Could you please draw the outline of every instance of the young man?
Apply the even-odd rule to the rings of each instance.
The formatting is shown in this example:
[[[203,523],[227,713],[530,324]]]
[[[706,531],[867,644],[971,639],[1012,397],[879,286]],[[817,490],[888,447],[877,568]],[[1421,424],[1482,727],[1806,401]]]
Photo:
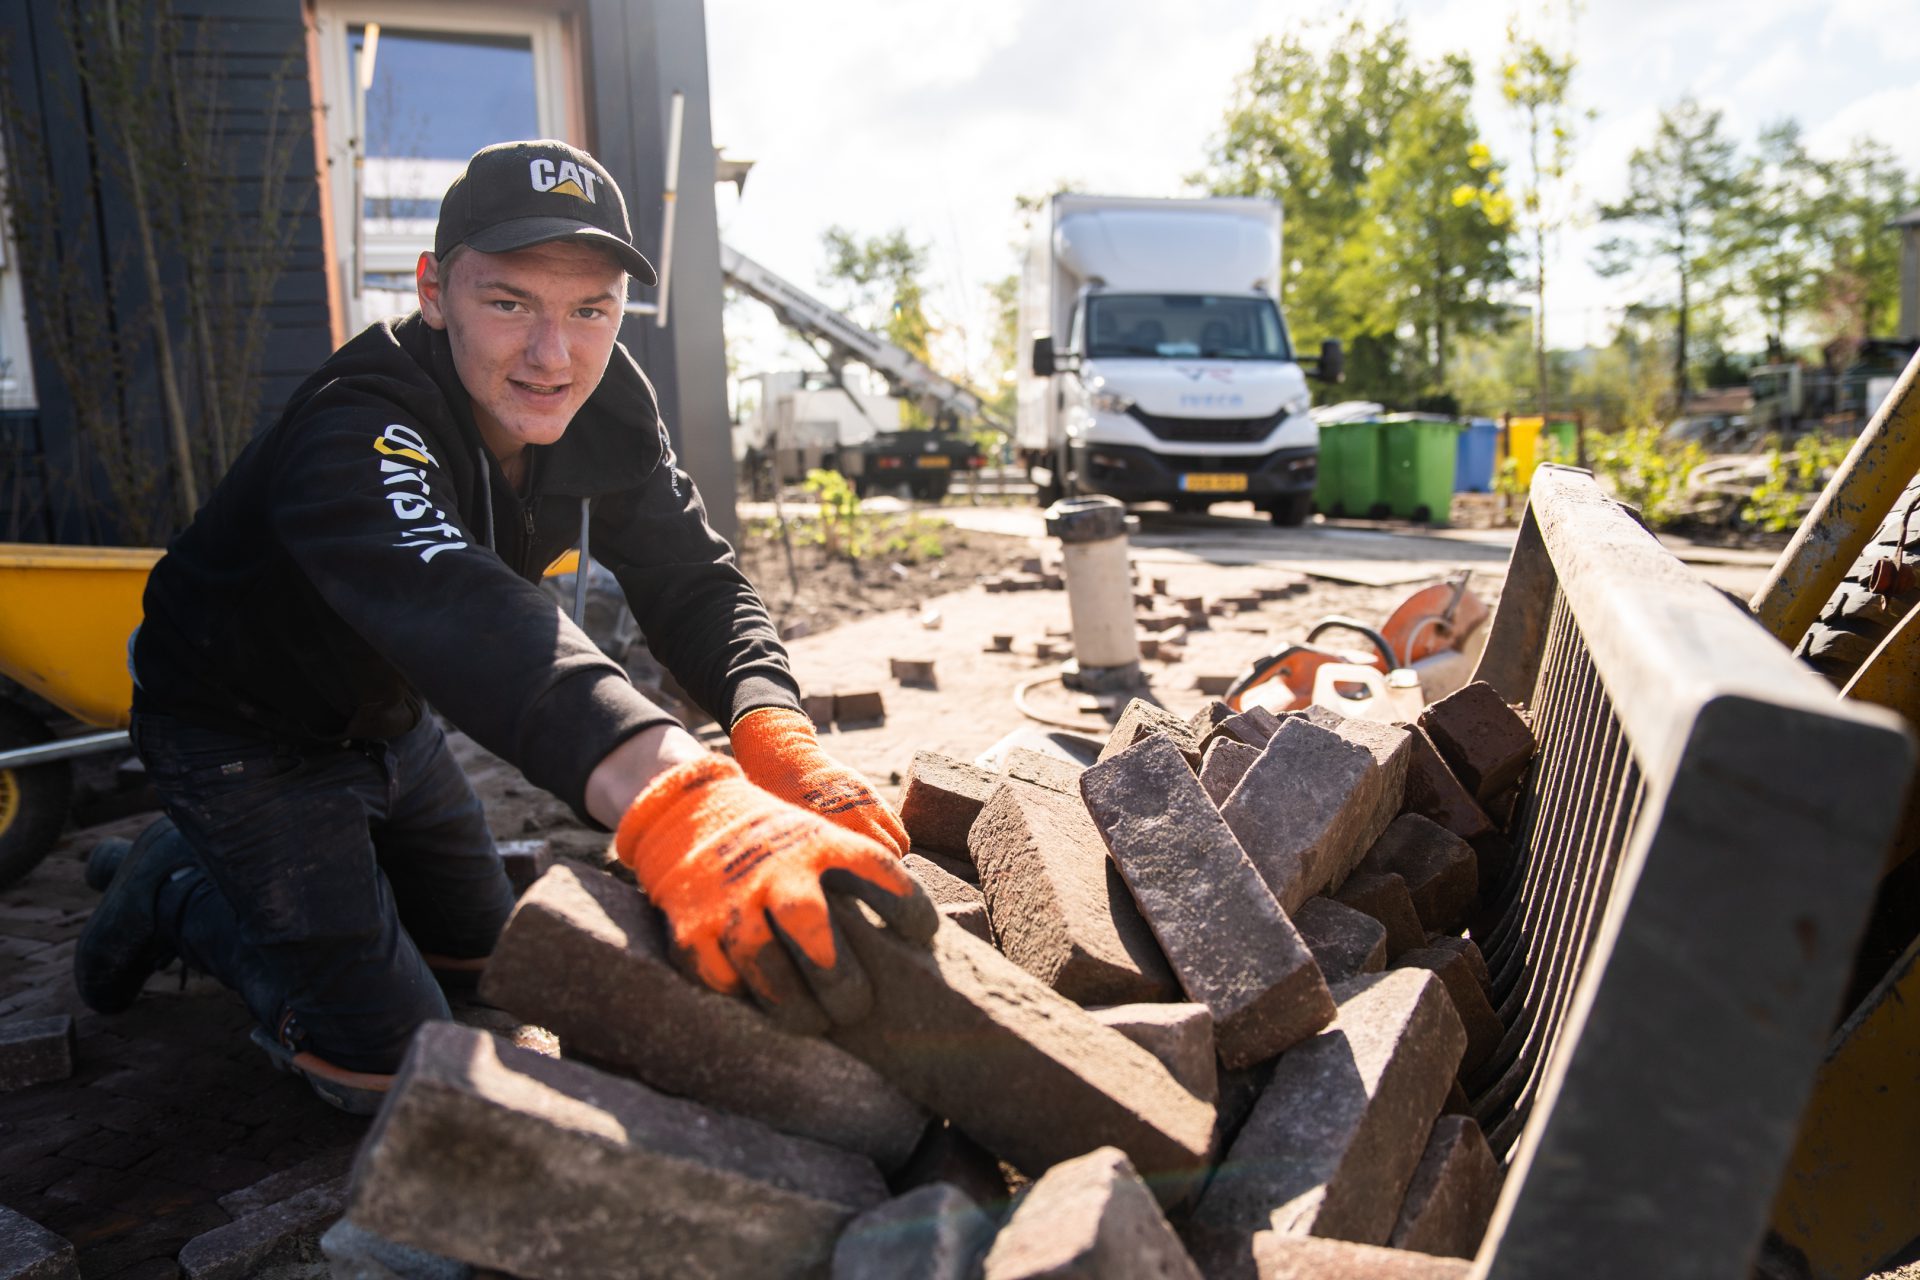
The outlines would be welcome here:
[[[427,706],[615,835],[616,850],[660,909],[689,968],[717,990],[747,993],[796,1030],[862,1017],[870,992],[832,925],[822,887],[858,894],[908,937],[930,938],[938,916],[899,864],[905,829],[861,779],[820,752],[772,624],[675,460],[647,380],[617,339],[628,273],[654,283],[612,178],[584,151],[543,140],[481,150],[444,199],[433,250],[418,263],[418,313],[370,327],[339,350],[296,392],[280,420],[251,444],[153,572],[134,645],[134,740],[169,816],[89,873],[110,883],[76,950],[76,982],[93,1009],[121,1010],[174,955],[239,991],[262,1026],[255,1036],[338,1105],[374,1105],[420,1022],[449,1013],[436,976],[479,969],[513,904],[478,803]],[[592,555],[615,574],[655,654],[706,711],[730,727],[736,761],[711,753],[638,691],[534,583],[578,537],[585,511]]]

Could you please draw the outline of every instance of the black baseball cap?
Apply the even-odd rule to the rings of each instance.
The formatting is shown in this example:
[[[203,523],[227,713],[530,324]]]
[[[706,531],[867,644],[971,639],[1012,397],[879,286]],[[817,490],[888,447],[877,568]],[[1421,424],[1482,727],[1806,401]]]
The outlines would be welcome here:
[[[475,153],[447,191],[440,209],[433,250],[438,259],[461,243],[484,253],[500,253],[561,240],[580,240],[608,250],[633,277],[650,286],[658,282],[654,266],[634,247],[624,197],[608,172],[586,152],[555,139],[496,143]]]

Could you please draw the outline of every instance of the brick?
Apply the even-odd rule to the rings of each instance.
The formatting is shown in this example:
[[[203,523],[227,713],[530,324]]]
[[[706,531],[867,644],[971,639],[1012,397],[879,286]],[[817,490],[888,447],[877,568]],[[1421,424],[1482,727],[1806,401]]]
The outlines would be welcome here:
[[[907,1193],[861,1214],[846,1226],[832,1254],[832,1280],[970,1280],[994,1235],[994,1223],[965,1193],[949,1184],[937,1183]]]
[[[899,813],[916,851],[935,850],[962,857],[967,853],[969,828],[1001,779],[990,771],[930,751],[916,751],[906,776]]]
[[[1283,908],[1290,913],[1330,883],[1336,870],[1358,860],[1372,840],[1368,828],[1379,768],[1372,751],[1300,716],[1286,719],[1219,811]]]
[[[1427,1254],[1470,1259],[1476,1254],[1499,1197],[1503,1174],[1476,1121],[1467,1116],[1445,1115],[1437,1120],[1408,1188],[1401,1210],[1388,1243],[1393,1247]]]
[[[1417,720],[1449,767],[1474,798],[1484,806],[1518,781],[1536,749],[1533,735],[1525,720],[1485,681],[1475,681],[1427,707]]]
[[[1489,968],[1482,952],[1477,943],[1468,938],[1448,935],[1428,939],[1427,946],[1455,951],[1465,956],[1471,969],[1483,987],[1490,985],[1491,977]]]
[[[1471,845],[1451,831],[1418,814],[1406,814],[1394,820],[1374,844],[1360,864],[1360,869],[1378,874],[1398,873],[1405,883],[1423,927],[1428,932],[1447,932],[1461,927],[1475,904],[1479,886],[1477,857]]]
[[[0,1205],[0,1278],[7,1280],[79,1280],[80,1273],[74,1248],[67,1240],[13,1210]]]
[[[861,691],[836,693],[834,703],[834,719],[839,725],[868,724],[883,722],[886,714],[883,697],[878,690]]]
[[[1467,1045],[1461,1064],[1461,1074],[1469,1077],[1497,1050],[1506,1030],[1464,952],[1436,947],[1422,947],[1408,950],[1394,961],[1396,968],[1416,967],[1428,970],[1439,976],[1447,989],[1467,1036]]]
[[[1194,689],[1204,695],[1216,698],[1226,693],[1238,678],[1238,673],[1202,673],[1195,676]]]
[[[1005,769],[1008,777],[1072,795],[1078,795],[1078,780],[1085,767],[1026,747],[1009,750],[1005,760]]]
[[[1010,1195],[1005,1168],[996,1157],[945,1121],[936,1121],[904,1167],[890,1177],[890,1187],[899,1194],[937,1183],[947,1183],[959,1189],[973,1201],[997,1214],[1003,1209]]]
[[[510,1273],[570,1280],[612,1274],[639,1277],[713,1275],[802,1276],[826,1264],[843,1224],[887,1197],[885,1187],[871,1161],[588,1068],[516,1049],[486,1032],[433,1021],[420,1029],[355,1167],[349,1221],[397,1242]]]
[[[1233,709],[1215,695],[1210,700],[1186,720],[1187,726],[1196,744],[1202,745],[1218,726],[1235,715]],[[1230,686],[1233,677],[1226,677]],[[1217,692],[1225,693],[1224,687]],[[1208,680],[1203,675],[1199,680]]]
[[[906,658],[894,657],[889,659],[891,676],[902,685],[930,688],[937,687],[935,661],[930,658]]]
[[[1342,712],[1313,702],[1301,710],[1289,714],[1306,720],[1318,726],[1336,732],[1348,719]]]
[[[1081,783],[1094,824],[1189,997],[1207,1007],[1213,1016],[1216,1048],[1223,1065],[1237,1067],[1271,1058],[1323,1028],[1335,1016],[1334,1004],[1312,955],[1172,742],[1153,734],[1131,748],[1089,768]]]
[[[916,947],[871,924],[870,914],[838,904],[847,943],[873,982],[876,1008],[865,1021],[829,1030],[831,1040],[873,1066],[906,1093],[1017,1168],[1033,1173],[1103,1145],[1118,1146],[1171,1197],[1179,1196],[1207,1156],[1215,1109],[1190,1094],[1152,1055],[1105,1026],[1000,954],[957,928],[943,925],[928,948]]]
[[[1089,1011],[1096,1020],[1153,1054],[1191,1094],[1212,1104],[1218,1097],[1218,1067],[1214,1042],[1213,1018],[1204,1005],[1189,1003],[1156,1003],[1123,1005]]]
[[[1479,803],[1448,767],[1426,733],[1416,725],[1402,725],[1412,733],[1404,806],[1407,811],[1417,813],[1470,841],[1479,839],[1494,832],[1493,823]]]
[[[939,914],[974,936],[990,944],[996,944],[983,898],[979,903],[960,905],[950,904],[937,907]]]
[[[497,847],[505,872],[516,896],[522,895],[553,865],[554,859],[550,842],[542,838],[501,842]]]
[[[983,1280],[1037,1280],[1070,1277],[1098,1277],[1103,1280],[1197,1280],[1202,1276],[1124,1153],[1112,1147],[1104,1147],[1052,1167],[1031,1186],[993,1242],[983,1264]]]
[[[1368,808],[1364,825],[1365,847],[1349,853],[1346,864],[1337,868],[1329,883],[1336,886],[1347,876],[1399,814],[1403,805],[1406,775],[1411,753],[1411,732],[1389,724],[1349,717],[1335,732],[1346,739],[1364,746],[1372,753],[1379,768],[1368,784]]]
[[[1442,1107],[1442,1115],[1473,1115],[1473,1109],[1469,1098],[1459,1080],[1456,1078]]]
[[[1256,706],[1220,722],[1202,742],[1203,755],[1206,748],[1223,738],[1240,742],[1256,749],[1263,749],[1278,729],[1280,718],[1266,708]]]
[[[480,1280],[499,1280],[502,1273],[490,1270],[479,1274],[462,1262],[393,1242],[342,1219],[322,1234],[320,1244],[327,1266],[327,1280]],[[305,1280],[304,1273],[296,1272],[283,1280]]]
[[[1224,804],[1247,771],[1260,756],[1260,749],[1230,738],[1218,738],[1210,745],[1204,754],[1200,777],[1203,788],[1217,807]]]
[[[1360,977],[1335,990],[1342,1006],[1334,1026],[1285,1055],[1193,1214],[1188,1237],[1209,1276],[1253,1276],[1252,1237],[1263,1230],[1383,1244],[1390,1234],[1424,1142],[1456,1073],[1466,1038],[1438,977],[1408,968]]]
[[[1364,974],[1382,971],[1387,967],[1387,931],[1385,926],[1371,916],[1330,898],[1318,895],[1305,903],[1292,919],[1330,986]]]
[[[1083,1004],[1112,1004],[1173,998],[1179,987],[1080,799],[1027,783],[1004,781],[974,823],[970,843],[995,937],[1006,956],[1066,997]]]
[[[817,729],[828,729],[833,721],[836,699],[834,694],[830,692],[822,693],[803,693],[801,700],[802,712],[808,716]]]
[[[608,875],[564,864],[551,871],[518,905],[498,943],[479,988],[485,1001],[556,1033],[568,1051],[636,1076],[653,1087],[796,1134],[861,1153],[890,1169],[910,1154],[927,1122],[921,1110],[861,1062],[818,1037],[785,1034],[746,1001],[717,993],[682,975],[669,960],[663,920],[637,890]]]
[[[1105,760],[1130,747],[1141,738],[1157,732],[1168,734],[1188,759],[1189,767],[1197,772],[1200,764],[1199,743],[1187,722],[1160,707],[1135,697],[1124,708],[1096,762]]]
[[[1473,1268],[1465,1262],[1365,1244],[1286,1235],[1267,1230],[1254,1237],[1253,1258],[1259,1280],[1468,1280]]]
[[[949,854],[931,849],[915,849],[912,855],[924,859],[954,877],[978,889],[978,872],[968,856]]]
[[[1334,896],[1335,901],[1370,916],[1385,927],[1387,955],[1389,964],[1407,951],[1423,946],[1426,935],[1404,881],[1397,873],[1380,874],[1362,873],[1350,876]]]
[[[73,1020],[69,1014],[48,1017],[14,1018],[0,1023],[0,1092],[7,1092],[38,1084],[67,1079],[73,1074]]]
[[[186,1280],[250,1280],[271,1268],[321,1261],[320,1236],[342,1215],[347,1179],[342,1175],[196,1236],[179,1252],[178,1263]]]
[[[357,1146],[350,1144],[336,1147],[272,1174],[250,1186],[220,1197],[217,1204],[235,1220],[278,1203],[310,1188],[343,1176],[349,1171]]]
[[[903,860],[904,867],[926,891],[936,906],[977,906],[984,912],[984,898],[978,886],[969,883],[955,876],[943,867],[916,853],[908,853]]]

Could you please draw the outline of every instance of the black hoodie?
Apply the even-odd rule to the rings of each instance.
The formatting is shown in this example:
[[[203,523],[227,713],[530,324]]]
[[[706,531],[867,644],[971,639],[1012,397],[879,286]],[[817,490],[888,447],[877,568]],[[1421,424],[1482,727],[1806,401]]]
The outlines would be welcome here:
[[[340,349],[294,394],[280,420],[249,445],[154,570],[144,595],[145,619],[135,639],[136,710],[278,739],[312,742],[389,738],[417,724],[424,703],[583,813],[585,781],[595,765],[628,736],[672,718],[643,696],[535,584],[547,566],[578,543],[581,500],[590,500],[590,554],[615,574],[654,653],[704,710],[726,725],[759,706],[799,707],[797,689],[764,606],[711,526],[689,478],[676,464],[650,385],[623,346],[616,346],[604,379],[556,444],[530,447],[530,497],[519,498],[480,439],[446,339],[417,315],[371,326]]]

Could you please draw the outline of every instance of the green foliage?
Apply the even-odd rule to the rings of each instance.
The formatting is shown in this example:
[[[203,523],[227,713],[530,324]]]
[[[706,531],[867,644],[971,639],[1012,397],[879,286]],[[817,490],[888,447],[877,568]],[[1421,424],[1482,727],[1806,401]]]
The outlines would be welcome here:
[[[1785,449],[1778,437],[1770,439],[1766,457],[1768,478],[1751,493],[1740,510],[1741,522],[1772,533],[1797,529],[1807,509],[1855,443],[1853,439],[1812,434],[1801,437],[1792,449]]]
[[[811,537],[832,554],[844,553],[857,560],[862,556],[860,533],[861,503],[855,488],[849,479],[836,470],[813,469],[808,472],[803,487],[818,500],[818,517]]]
[[[828,260],[823,278],[850,286],[856,312],[862,323],[883,333],[888,340],[932,367],[930,344],[937,330],[925,311],[926,290],[922,280],[928,265],[928,247],[913,242],[903,227],[881,235],[863,238],[836,224],[821,236]],[[906,428],[925,428],[931,424],[921,408],[902,402],[901,422]]]
[[[1691,473],[1709,459],[1705,450],[1696,442],[1677,443],[1664,439],[1657,426],[1629,427],[1610,435],[1589,437],[1588,458],[1593,472],[1620,501],[1636,508],[1649,527],[1660,528],[1675,524],[1687,514],[1687,480]]]
[[[1361,358],[1368,337],[1379,360],[1349,359],[1348,395],[1401,402],[1438,389],[1454,340],[1498,322],[1490,290],[1511,275],[1506,260],[1511,210],[1499,168],[1479,137],[1470,113],[1471,68],[1463,56],[1428,62],[1413,57],[1402,21],[1375,28],[1355,18],[1324,42],[1297,34],[1263,40],[1242,77],[1201,181],[1216,194],[1279,196],[1286,211],[1283,301],[1295,339],[1303,348],[1337,335]]]
[[[948,527],[944,520],[915,513],[901,515],[879,514],[864,510],[852,482],[838,471],[817,469],[809,471],[803,487],[817,499],[817,514],[810,520],[803,518],[792,521],[797,542],[819,546],[829,556],[840,556],[857,563],[876,556],[912,563],[944,557],[946,551],[944,534]]]

